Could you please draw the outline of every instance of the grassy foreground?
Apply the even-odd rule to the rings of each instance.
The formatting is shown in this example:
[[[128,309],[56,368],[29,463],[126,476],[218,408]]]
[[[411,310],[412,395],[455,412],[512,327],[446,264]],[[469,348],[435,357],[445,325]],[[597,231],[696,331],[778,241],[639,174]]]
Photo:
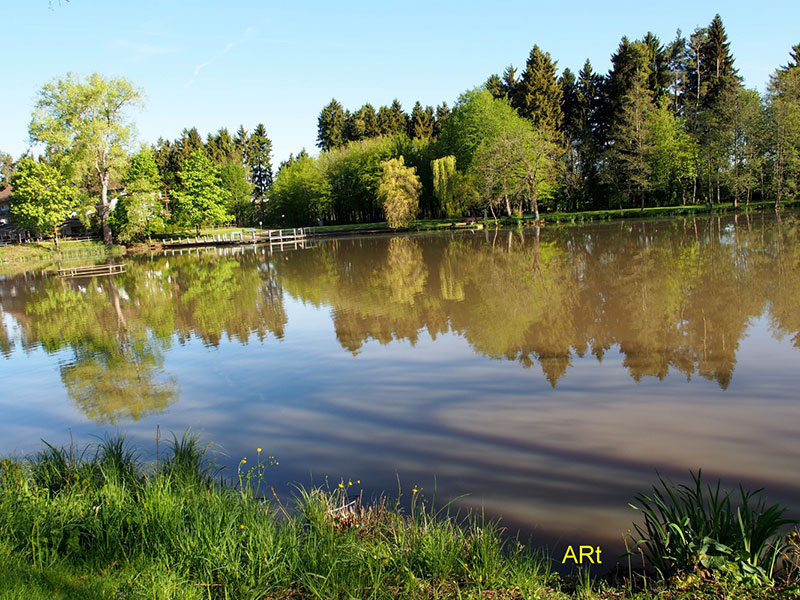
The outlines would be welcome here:
[[[255,461],[241,461],[236,482],[223,484],[196,439],[186,436],[174,442],[158,464],[144,464],[122,439],[108,439],[83,452],[50,447],[31,459],[6,459],[0,463],[0,598],[25,600],[51,598],[197,598],[303,599],[308,598],[370,598],[601,599],[800,598],[797,583],[760,585],[724,578],[693,575],[666,581],[644,580],[610,583],[581,578],[565,581],[552,573],[549,558],[505,537],[496,525],[475,517],[457,520],[445,511],[433,511],[413,492],[410,512],[385,499],[366,504],[352,494],[349,480],[327,489],[298,490],[292,506],[281,504],[266,487],[265,472],[272,460],[257,450]]]

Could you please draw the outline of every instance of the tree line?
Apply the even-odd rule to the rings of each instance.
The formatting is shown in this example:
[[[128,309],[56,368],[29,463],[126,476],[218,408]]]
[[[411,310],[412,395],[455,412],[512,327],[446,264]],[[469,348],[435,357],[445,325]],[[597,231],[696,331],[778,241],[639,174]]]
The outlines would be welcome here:
[[[690,204],[744,203],[771,200],[777,204],[796,195],[800,170],[800,44],[791,49],[789,62],[772,73],[765,96],[743,86],[721,18],[717,14],[708,26],[666,43],[650,32],[636,41],[624,36],[611,58],[612,67],[606,75],[595,72],[588,59],[576,76],[569,68],[558,74],[557,61],[535,44],[522,71],[510,66],[500,75],[491,75],[481,87],[463,93],[453,107],[423,108],[418,101],[409,115],[396,100],[376,113],[369,103],[350,113],[335,99],[322,109],[317,123],[320,157],[301,167],[304,173],[315,173],[317,197],[302,210],[290,207],[307,199],[294,191],[306,183],[297,171],[281,183],[273,200],[282,207],[279,213],[335,222],[372,219],[375,207],[365,203],[360,211],[339,211],[348,190],[337,191],[338,165],[351,153],[363,155],[370,147],[380,155],[391,145],[397,150],[383,161],[403,155],[422,185],[418,203],[421,216],[434,217],[501,212],[509,215],[531,210],[537,218],[540,209],[570,211]],[[375,169],[364,163],[364,174],[349,188],[371,187],[370,203],[376,198]],[[393,144],[366,141],[394,137]]]
[[[777,205],[796,196],[800,179],[800,43],[791,49],[788,63],[772,73],[765,96],[743,86],[720,15],[709,24],[665,43],[651,32],[636,41],[623,37],[612,57],[608,74],[596,73],[588,59],[578,73],[559,69],[550,54],[534,45],[522,70],[511,66],[461,95],[453,105],[424,106],[418,101],[408,114],[398,100],[376,110],[369,102],[351,112],[334,99],[318,114],[318,157],[303,150],[287,158],[273,174],[270,140],[262,124],[249,133],[242,127],[234,134],[223,128],[203,140],[196,128],[184,129],[180,136],[131,153],[132,127],[126,110],[141,105],[142,92],[125,79],[109,80],[95,74],[83,81],[69,75],[45,85],[40,92],[29,129],[31,140],[46,149],[38,161],[28,157],[16,162],[0,154],[2,181],[13,180],[15,217],[21,225],[53,234],[70,214],[96,223],[108,243],[112,234],[127,242],[169,228],[228,223],[282,225],[387,221],[399,228],[415,217],[497,216],[530,213],[538,219],[540,211],[573,211],[692,204],[741,204],[769,200]]]

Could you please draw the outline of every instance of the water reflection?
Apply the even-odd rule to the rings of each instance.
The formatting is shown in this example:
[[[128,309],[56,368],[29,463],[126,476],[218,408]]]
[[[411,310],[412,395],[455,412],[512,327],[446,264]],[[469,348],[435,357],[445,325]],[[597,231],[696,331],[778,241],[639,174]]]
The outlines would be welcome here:
[[[0,438],[14,451],[20,438],[57,440],[72,425],[88,436],[96,423],[122,424],[143,441],[153,438],[156,425],[179,432],[191,426],[226,447],[232,463],[261,446],[280,457],[281,467],[272,475],[275,485],[327,475],[359,477],[376,491],[393,489],[395,473],[432,491],[434,474],[442,498],[471,494],[459,504],[483,507],[490,516],[503,516],[505,524],[573,543],[613,543],[634,517],[626,504],[660,472],[676,479],[701,466],[710,476],[770,490],[772,500],[800,507],[800,484],[796,479],[800,332],[800,231],[796,217],[758,215],[507,231],[330,240],[306,250],[268,253],[265,249],[232,252],[210,251],[126,260],[128,272],[112,278],[64,280],[42,274],[9,276],[0,283],[0,370],[15,392],[0,401],[7,423],[0,423]],[[80,414],[72,416],[49,397],[67,396]]]

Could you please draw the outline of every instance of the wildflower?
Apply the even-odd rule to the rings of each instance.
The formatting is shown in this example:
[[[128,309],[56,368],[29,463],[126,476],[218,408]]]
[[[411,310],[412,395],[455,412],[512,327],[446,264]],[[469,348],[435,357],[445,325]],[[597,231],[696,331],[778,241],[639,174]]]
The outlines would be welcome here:
[[[259,453],[262,452],[262,448],[258,447],[260,448],[257,448],[257,452]]]
[[[415,494],[419,492],[418,488],[414,487],[412,490],[412,492]]]
[[[352,486],[353,484],[352,480],[349,480],[348,482],[348,486]]]
[[[247,460],[246,458],[247,457],[243,458],[241,462],[242,464],[246,464]]]
[[[338,486],[340,488],[344,488],[344,484],[343,483],[339,483]]]
[[[240,524],[240,528],[241,530],[245,529],[245,526],[242,524]]]
[[[361,482],[359,478],[356,482],[357,484],[361,484]]]

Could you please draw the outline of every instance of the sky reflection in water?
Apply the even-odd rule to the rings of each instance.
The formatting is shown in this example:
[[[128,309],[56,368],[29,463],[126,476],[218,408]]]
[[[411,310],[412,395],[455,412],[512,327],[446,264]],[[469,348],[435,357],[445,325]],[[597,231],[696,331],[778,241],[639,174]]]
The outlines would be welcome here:
[[[128,259],[128,273],[110,279],[70,280],[30,273],[0,279],[0,374],[3,384],[0,453],[26,453],[40,449],[40,438],[56,444],[122,430],[155,454],[155,427],[180,434],[189,427],[225,450],[218,459],[230,468],[260,446],[281,462],[267,473],[278,491],[290,492],[286,484],[361,479],[369,493],[417,485],[446,499],[468,493],[456,505],[480,509],[547,542],[609,545],[614,549],[636,515],[626,504],[661,474],[680,480],[700,466],[711,477],[767,489],[772,499],[800,508],[799,464],[800,386],[800,228],[792,215],[757,217],[619,223],[521,232],[489,232],[327,241],[309,249],[268,254],[264,250]]]

